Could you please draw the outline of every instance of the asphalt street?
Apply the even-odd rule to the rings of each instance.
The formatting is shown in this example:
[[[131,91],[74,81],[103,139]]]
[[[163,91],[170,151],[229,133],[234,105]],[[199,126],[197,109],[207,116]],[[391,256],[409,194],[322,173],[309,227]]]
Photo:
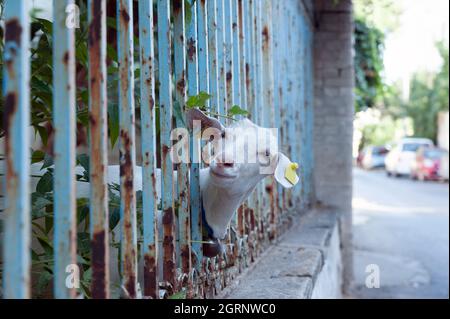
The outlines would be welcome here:
[[[354,270],[355,280],[350,298],[448,298],[449,293],[449,183],[413,181],[406,177],[402,178],[387,177],[384,171],[364,171],[355,167],[354,173],[353,218]],[[379,288],[367,288],[367,277],[375,274],[373,266],[368,265],[375,265],[379,271]]]

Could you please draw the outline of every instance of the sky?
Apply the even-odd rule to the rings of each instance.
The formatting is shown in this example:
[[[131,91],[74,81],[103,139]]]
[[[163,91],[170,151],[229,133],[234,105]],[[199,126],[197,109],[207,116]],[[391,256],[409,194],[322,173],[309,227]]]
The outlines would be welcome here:
[[[385,44],[385,54],[384,58],[385,66],[385,76],[388,84],[399,80],[408,80],[413,72],[423,70],[433,71],[438,70],[442,62],[438,52],[435,47],[435,43],[445,37],[448,46],[449,30],[449,0],[394,0],[399,2],[402,12],[399,21],[399,27],[391,34],[387,36]]]

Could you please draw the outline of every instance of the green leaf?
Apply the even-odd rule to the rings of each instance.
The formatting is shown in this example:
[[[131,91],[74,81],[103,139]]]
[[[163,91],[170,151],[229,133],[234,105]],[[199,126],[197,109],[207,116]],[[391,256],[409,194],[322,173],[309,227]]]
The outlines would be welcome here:
[[[45,231],[48,235],[50,233],[52,229],[54,224],[54,220],[53,216],[45,216]]]
[[[77,248],[81,255],[84,255],[90,252],[90,236],[88,232],[78,232],[77,237]]]
[[[186,299],[186,292],[187,291],[183,290],[181,291],[180,291],[168,297],[168,299]]]
[[[202,91],[198,95],[190,96],[187,101],[186,106],[189,110],[190,109],[197,107],[204,110],[206,107],[206,103],[212,96],[207,93]]]
[[[51,172],[47,171],[40,179],[36,187],[36,191],[42,194],[44,194],[48,192],[51,192],[53,187],[53,175]]]
[[[116,227],[120,220],[120,208],[118,207],[110,207],[109,212],[110,212],[109,221],[109,229],[112,230]]]
[[[191,23],[192,19],[192,7],[195,1],[196,0],[192,0],[192,4],[190,0],[185,0],[185,24],[188,25]]]
[[[44,146],[48,145],[47,144],[48,138],[48,133],[46,128],[41,126],[35,126],[35,127],[37,130]]]
[[[249,112],[241,108],[237,105],[234,105],[233,107],[228,110],[228,116],[234,116],[241,115],[246,116],[250,113]]]
[[[40,150],[37,150],[33,152],[31,159],[31,164],[37,163],[43,161],[45,156],[45,154],[44,152]]]
[[[41,246],[44,250],[45,254],[49,256],[53,256],[53,248],[51,244],[48,239],[41,236],[37,236],[37,240],[38,240]]]
[[[38,295],[42,294],[47,288],[53,278],[53,275],[46,271],[42,271],[39,275],[36,287]]]
[[[87,173],[87,176],[89,176],[89,171],[90,173],[89,166],[89,155],[87,154],[81,154],[77,156],[77,165],[78,165],[82,166]]]
[[[112,149],[117,141],[119,134],[119,123],[118,104],[116,103],[112,103],[108,105],[108,118],[109,136]]]

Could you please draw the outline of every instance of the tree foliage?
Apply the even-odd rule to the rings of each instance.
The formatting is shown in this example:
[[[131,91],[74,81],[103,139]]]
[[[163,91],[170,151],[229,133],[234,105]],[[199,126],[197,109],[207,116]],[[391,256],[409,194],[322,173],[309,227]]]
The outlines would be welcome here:
[[[439,112],[449,109],[448,103],[449,95],[448,89],[449,81],[449,71],[448,48],[444,43],[440,42],[437,46],[443,61],[442,67],[437,73],[423,72],[419,72],[413,75],[410,85],[410,95],[409,100],[405,103],[404,108],[407,116],[413,118],[415,136],[427,137],[436,141],[437,135],[437,119]]]
[[[384,35],[381,31],[376,28],[371,26],[362,18],[356,18],[355,23],[354,35],[355,39],[355,56],[354,60],[355,70],[355,103],[356,111],[364,110],[368,107],[373,107],[383,94],[383,82],[382,78],[383,64],[383,57]]]

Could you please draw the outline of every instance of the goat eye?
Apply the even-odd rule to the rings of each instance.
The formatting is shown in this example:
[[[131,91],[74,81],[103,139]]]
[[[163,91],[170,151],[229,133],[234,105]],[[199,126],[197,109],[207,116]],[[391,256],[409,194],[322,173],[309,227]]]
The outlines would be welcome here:
[[[226,134],[224,130],[221,134],[221,137],[224,138],[225,138]]]

